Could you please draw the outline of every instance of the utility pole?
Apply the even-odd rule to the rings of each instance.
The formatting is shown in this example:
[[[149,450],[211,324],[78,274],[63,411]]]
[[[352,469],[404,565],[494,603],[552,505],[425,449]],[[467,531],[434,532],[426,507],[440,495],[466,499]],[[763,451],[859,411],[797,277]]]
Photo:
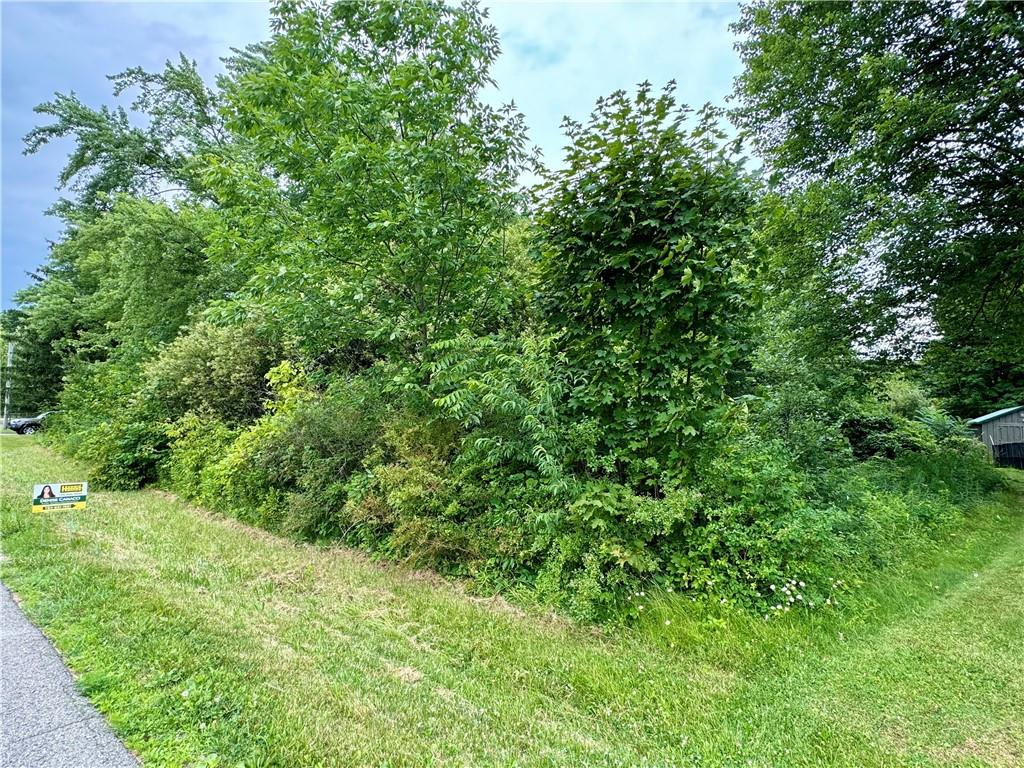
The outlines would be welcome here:
[[[4,388],[4,395],[2,425],[3,430],[8,429],[10,418],[10,405],[12,386],[12,377],[15,345],[13,341],[9,341],[7,347]]]

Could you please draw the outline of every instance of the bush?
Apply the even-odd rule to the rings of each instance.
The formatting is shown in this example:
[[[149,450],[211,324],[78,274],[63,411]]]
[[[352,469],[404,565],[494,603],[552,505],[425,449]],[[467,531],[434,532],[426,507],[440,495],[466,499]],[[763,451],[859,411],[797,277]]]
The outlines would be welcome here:
[[[843,427],[852,452],[834,427],[840,408],[807,376],[772,378],[755,397],[723,409],[706,425],[705,444],[687,477],[647,495],[615,479],[614,467],[601,462],[600,424],[592,420],[564,421],[558,405],[563,387],[559,359],[545,337],[519,337],[461,337],[433,346],[426,378],[380,366],[311,385],[301,367],[287,361],[268,370],[262,415],[246,426],[235,426],[216,412],[195,410],[173,417],[165,386],[140,387],[141,370],[121,363],[93,364],[70,378],[63,397],[71,411],[58,421],[65,444],[92,465],[98,483],[130,488],[156,477],[184,496],[264,528],[312,539],[340,539],[390,560],[467,577],[476,590],[530,589],[537,599],[588,621],[638,614],[646,590],[687,592],[765,612],[829,599],[840,579],[855,584],[903,556],[906,546],[957,523],[973,502],[999,485],[983,447],[963,434],[962,425],[904,381],[891,382],[860,402],[841,404],[848,411]]]
[[[700,434],[722,404],[749,347],[752,298],[747,271],[755,251],[751,240],[756,184],[718,125],[715,111],[707,107],[696,115],[675,101],[673,83],[657,95],[645,82],[634,98],[621,91],[600,100],[586,124],[567,122],[570,144],[565,167],[548,174],[537,216],[542,235],[538,303],[548,329],[557,336],[570,386],[565,407],[574,416],[600,423],[600,452],[615,464],[617,480],[654,492],[680,477],[702,448]]]
[[[282,531],[290,488],[286,487],[273,469],[268,473],[266,462],[260,460],[266,446],[273,446],[280,436],[281,419],[269,415],[240,431],[217,460],[201,470],[199,501],[220,512],[273,531]]]
[[[810,363],[801,351],[802,336],[786,326],[789,320],[769,315],[762,319],[762,326],[759,330],[759,344],[753,355],[750,388],[757,396],[746,399],[752,428],[766,439],[782,442],[800,466],[816,474],[831,466],[850,463],[853,459],[848,442],[841,428],[848,400],[857,395],[858,363],[850,356],[841,355],[836,359],[819,357]]]
[[[623,596],[665,578],[664,544],[688,527],[695,516],[697,497],[691,493],[670,494],[663,499],[640,496],[624,486],[606,482],[588,484],[562,513],[544,515],[537,522],[541,539],[546,541],[544,560],[536,581],[539,596],[549,602],[562,603],[578,618],[592,620],[610,616],[621,602]]]
[[[67,376],[60,403],[61,412],[53,419],[49,433],[52,439],[70,454],[89,466],[91,480],[96,486],[117,489],[133,489],[156,478],[156,468],[167,443],[165,426],[157,403],[136,392],[141,381],[138,366],[123,361],[108,361],[81,366]]]
[[[312,538],[342,535],[340,516],[347,496],[347,483],[377,439],[384,410],[374,382],[358,378],[337,379],[321,394],[305,389],[301,374],[292,366],[283,363],[268,374],[275,395],[270,412],[246,428],[234,433],[220,424],[204,435],[194,436],[201,426],[188,426],[178,434],[183,445],[173,445],[167,474],[177,489],[240,518],[268,528]]]
[[[132,489],[156,480],[162,470],[168,481],[190,496],[198,492],[194,474],[199,457],[192,452],[200,451],[208,460],[217,449],[211,446],[202,447],[196,438],[202,433],[195,420],[214,425],[214,431],[227,429],[221,422],[237,423],[261,412],[267,393],[266,373],[278,351],[250,326],[222,328],[202,323],[162,349],[159,355],[147,363],[128,357],[81,365],[68,375],[60,402],[61,414],[53,421],[52,438],[71,454],[90,465],[92,480],[100,487]],[[173,457],[164,456],[173,441],[183,442]]]
[[[254,325],[220,327],[205,323],[199,323],[160,351],[159,355],[145,366],[146,394],[159,403],[166,414],[174,418],[190,411],[208,413],[228,423],[245,423],[259,416],[269,392],[266,376],[271,367],[281,358],[282,350]]]
[[[908,452],[922,452],[934,449],[936,444],[927,428],[908,419],[886,414],[869,413],[853,413],[845,419],[842,425],[842,430],[849,443],[856,459],[863,460],[876,456],[891,459]]]
[[[441,418],[461,424],[464,429],[461,453],[465,461],[492,466],[502,466],[510,473],[532,468],[553,483],[561,481],[566,447],[559,423],[558,406],[564,394],[563,374],[550,337],[527,334],[511,339],[499,335],[479,337],[464,334],[456,338],[435,344],[432,349],[434,358],[430,365],[430,383],[427,389],[433,407]]]
[[[417,565],[428,565],[448,570],[461,570],[478,558],[464,527],[458,484],[449,464],[457,448],[457,425],[450,421],[430,421],[414,413],[405,412],[398,415],[385,425],[379,443],[365,461],[363,472],[353,479],[344,512],[348,540],[360,546],[372,549],[390,558]]]
[[[960,521],[971,505],[998,486],[998,478],[973,442],[935,444],[930,453],[902,452],[893,460],[878,458],[858,466],[837,465],[812,478],[782,441],[767,440],[741,423],[732,427],[714,455],[701,465],[695,483],[670,489],[660,498],[639,495],[616,483],[587,482],[567,505],[534,516],[538,563],[535,588],[542,600],[562,606],[586,621],[636,613],[643,602],[636,597],[652,589],[704,595],[759,611],[786,611],[798,602],[809,606],[833,597],[838,582],[856,584],[905,555],[907,545],[919,546]]]
[[[162,423],[153,421],[136,412],[127,412],[120,418],[99,424],[77,436],[76,445],[72,452],[74,456],[89,465],[91,478],[97,487],[118,490],[132,490],[156,479],[157,468],[167,444],[167,436]]]
[[[892,414],[908,419],[913,419],[924,409],[931,405],[927,395],[922,388],[903,375],[897,374],[886,379],[881,383],[879,400],[883,403]]]
[[[946,412],[936,403],[928,398],[923,389],[898,374],[882,382],[876,395],[857,404],[843,422],[842,428],[856,457],[861,460],[876,456],[892,459],[907,453],[935,453],[947,446],[959,451],[963,446],[962,438],[969,436],[969,431],[963,423]]]
[[[167,428],[167,434],[170,441],[170,446],[160,465],[159,474],[161,482],[186,498],[195,500],[204,497],[204,471],[220,459],[236,436],[236,432],[209,414],[200,415],[190,411]]]
[[[538,590],[549,599],[568,598],[569,607],[576,615],[589,619],[611,616],[627,597],[653,587],[712,594],[746,605],[760,605],[770,583],[782,583],[790,575],[808,576],[815,568],[807,556],[824,539],[820,515],[813,514],[805,500],[807,489],[788,455],[776,445],[753,440],[736,444],[702,469],[700,481],[693,486],[671,489],[661,498],[638,495],[616,483],[589,483],[563,514],[547,519],[549,546],[545,563],[538,578]]]

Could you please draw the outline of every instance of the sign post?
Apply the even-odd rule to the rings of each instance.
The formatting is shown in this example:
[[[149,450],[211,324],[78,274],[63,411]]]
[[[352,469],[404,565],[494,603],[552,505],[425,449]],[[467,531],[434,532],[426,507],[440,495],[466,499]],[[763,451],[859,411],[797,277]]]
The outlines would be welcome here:
[[[8,429],[10,420],[10,406],[12,383],[13,364],[14,356],[14,342],[8,342],[7,348],[6,365],[4,373],[4,384],[3,417],[2,427],[4,430]]]
[[[32,506],[32,511],[38,513],[53,510],[82,509],[86,508],[88,482],[78,482],[66,483],[54,482],[47,484],[40,484],[34,485]]]

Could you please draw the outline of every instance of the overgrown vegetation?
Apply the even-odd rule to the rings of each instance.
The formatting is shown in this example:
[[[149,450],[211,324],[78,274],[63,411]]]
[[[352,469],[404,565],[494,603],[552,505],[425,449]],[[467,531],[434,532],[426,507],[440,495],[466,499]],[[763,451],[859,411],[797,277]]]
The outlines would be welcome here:
[[[974,510],[969,521],[938,541],[907,542],[898,568],[874,576],[849,596],[838,589],[825,599],[839,600],[804,616],[792,611],[770,621],[728,605],[649,592],[634,597],[634,625],[604,631],[465,594],[457,585],[399,568],[381,567],[343,547],[314,547],[268,535],[156,492],[90,492],[89,509],[49,515],[31,513],[24,489],[39,477],[80,477],[86,469],[29,439],[7,435],[0,441],[0,512],[4,584],[20,595],[22,608],[55,641],[86,693],[146,766],[324,765],[623,766],[754,766],[758,768],[969,768],[1016,765],[1024,744],[1024,656],[1019,649],[1024,617],[1024,483]],[[895,491],[913,478],[895,478],[881,467]]]
[[[276,4],[271,40],[236,53],[212,90],[185,58],[156,75],[134,70],[115,78],[118,90],[137,89],[136,120],[62,96],[38,109],[55,120],[27,137],[30,152],[63,135],[77,144],[61,180],[73,195],[56,207],[67,230],[11,320],[37,363],[62,371],[54,444],[89,464],[94,482],[123,490],[155,482],[228,515],[307,539],[344,541],[382,557],[459,575],[480,592],[506,591],[592,621],[639,614],[635,596],[649,590],[705,596],[764,615],[815,610],[842,590],[868,583],[910,543],[949,533],[1000,484],[984,452],[949,414],[1010,403],[1018,384],[953,392],[952,377],[996,375],[978,359],[1020,367],[1019,324],[1002,321],[1023,311],[1019,247],[1004,216],[967,227],[939,193],[966,178],[980,212],[991,181],[982,169],[1022,152],[1019,132],[1001,122],[985,123],[993,143],[981,160],[932,168],[927,150],[944,131],[909,137],[892,130],[943,76],[909,77],[924,43],[890,52],[889,33],[927,15],[959,56],[979,55],[1022,31],[1019,12],[980,7],[751,5],[738,26],[748,70],[738,83],[739,121],[776,174],[751,173],[720,112],[677,104],[671,86],[610,94],[584,123],[567,120],[568,155],[560,169],[542,169],[529,149],[521,114],[488,106],[481,95],[498,52],[497,33],[473,4]],[[827,114],[803,109],[806,67],[783,59],[791,46],[813,63],[847,56],[848,37],[861,41],[864,69],[886,112],[857,89]],[[971,114],[1021,106],[1017,92],[1002,89]],[[539,170],[543,183],[529,194],[515,186],[525,169]],[[882,198],[879,178],[918,179]],[[994,266],[960,282],[954,277],[990,255]],[[972,97],[973,75],[959,75],[962,87],[942,98]],[[885,278],[868,291],[862,276],[874,264]],[[818,148],[819,123],[843,137]],[[978,87],[1010,74],[978,71]]]

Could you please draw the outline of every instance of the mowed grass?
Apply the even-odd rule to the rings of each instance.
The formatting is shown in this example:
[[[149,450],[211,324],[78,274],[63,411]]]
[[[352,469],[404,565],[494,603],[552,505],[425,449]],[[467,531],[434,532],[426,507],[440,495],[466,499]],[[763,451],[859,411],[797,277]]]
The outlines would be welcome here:
[[[2,578],[67,659],[85,691],[134,751],[149,765],[502,766],[1024,766],[1024,484],[971,514],[969,527],[913,555],[906,566],[864,586],[839,609],[765,620],[666,597],[651,602],[649,623],[631,629],[583,627],[465,594],[450,582],[373,563],[351,551],[302,545],[243,526],[155,491],[91,494],[88,510],[35,516],[29,511],[32,482],[84,479],[83,470],[31,439],[2,437]]]

